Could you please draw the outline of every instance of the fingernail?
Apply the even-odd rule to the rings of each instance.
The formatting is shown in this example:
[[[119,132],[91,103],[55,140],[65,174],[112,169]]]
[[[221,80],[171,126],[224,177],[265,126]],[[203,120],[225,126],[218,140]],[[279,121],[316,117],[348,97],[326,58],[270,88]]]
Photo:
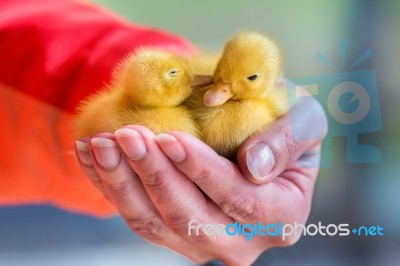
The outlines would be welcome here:
[[[76,146],[78,158],[81,163],[86,166],[92,166],[92,160],[90,156],[88,143],[85,142],[80,140],[77,140],[76,142]]]
[[[247,151],[246,158],[247,165],[249,170],[255,179],[261,180],[265,178],[269,175],[275,164],[275,159],[271,149],[268,145],[262,143],[258,143]]]
[[[103,138],[96,137],[91,139],[91,143],[94,155],[95,155],[96,160],[100,166],[107,170],[112,170],[119,164],[120,160],[120,155],[121,157],[119,150],[118,150],[116,142],[112,140],[104,138]]]
[[[146,147],[141,136],[136,130],[128,128],[123,128],[116,131],[115,135],[122,149],[126,155],[129,159],[134,161],[142,159],[146,154],[147,152]]]
[[[156,140],[163,151],[171,160],[177,163],[184,161],[186,157],[186,154],[184,149],[180,142],[174,136],[169,134],[162,133],[158,135],[157,134]]]

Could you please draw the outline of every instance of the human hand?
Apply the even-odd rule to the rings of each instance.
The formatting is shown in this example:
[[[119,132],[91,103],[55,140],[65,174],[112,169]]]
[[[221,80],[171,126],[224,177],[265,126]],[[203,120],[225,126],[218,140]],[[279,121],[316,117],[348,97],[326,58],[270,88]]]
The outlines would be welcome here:
[[[302,121],[291,121],[290,115],[286,115],[261,133],[251,138],[244,143],[238,153],[238,162],[240,169],[233,163],[219,156],[209,147],[197,139],[185,133],[173,132],[156,136],[146,128],[139,126],[131,126],[118,130],[115,134],[101,134],[88,141],[78,142],[77,153],[82,169],[97,187],[107,195],[133,230],[150,242],[170,248],[199,263],[215,258],[221,259],[228,265],[249,265],[266,249],[276,246],[285,246],[295,243],[299,236],[293,236],[284,241],[277,237],[256,236],[250,241],[245,240],[245,236],[209,235],[200,230],[198,235],[188,235],[188,223],[192,220],[196,221],[194,225],[206,224],[255,223],[304,223],[309,214],[313,189],[318,172],[319,148],[327,129],[325,117],[321,107],[311,98],[307,97],[290,111],[300,113],[298,117],[303,117]],[[312,128],[315,139],[299,138],[292,136],[292,127],[297,127],[305,134]],[[264,148],[264,144],[268,145],[274,156],[271,160],[268,148]],[[316,121],[321,122],[316,126]]]

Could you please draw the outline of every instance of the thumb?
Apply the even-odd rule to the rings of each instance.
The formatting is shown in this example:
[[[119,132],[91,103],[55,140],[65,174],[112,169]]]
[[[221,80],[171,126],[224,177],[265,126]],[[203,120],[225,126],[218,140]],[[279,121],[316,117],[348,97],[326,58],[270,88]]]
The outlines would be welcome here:
[[[259,133],[249,138],[240,148],[238,154],[238,163],[243,173],[251,182],[259,184],[266,183],[270,181],[276,177],[289,167],[295,164],[298,159],[303,155],[313,153],[327,133],[327,120],[323,109],[316,99],[310,96],[302,97],[295,106],[286,114]],[[312,167],[319,167],[317,165]]]

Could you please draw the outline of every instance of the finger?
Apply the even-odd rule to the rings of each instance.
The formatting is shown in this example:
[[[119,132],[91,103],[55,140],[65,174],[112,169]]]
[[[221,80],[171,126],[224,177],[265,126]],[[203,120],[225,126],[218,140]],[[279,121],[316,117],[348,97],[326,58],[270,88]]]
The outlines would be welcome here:
[[[91,138],[85,137],[76,141],[75,150],[76,155],[78,159],[79,164],[82,170],[85,175],[98,190],[108,199],[109,199],[107,194],[105,190],[101,179],[93,165],[93,161],[94,159],[93,155],[90,151],[90,142]],[[114,135],[108,132],[104,132],[95,135],[95,137],[100,137],[109,139],[114,140]]]
[[[200,187],[228,215],[240,223],[244,224],[248,223],[253,224],[260,222],[267,224],[288,223],[295,221],[299,223],[304,223],[310,211],[312,190],[319,169],[291,167],[272,182],[265,184],[257,185],[249,182],[242,176],[233,163],[217,155],[211,148],[187,134],[176,132],[171,132],[178,140],[186,152],[185,160],[178,159],[174,164]],[[299,234],[282,241],[279,237],[270,237],[266,236],[256,237],[250,242],[255,245],[259,245],[265,249],[272,246],[285,246],[294,244],[298,240]],[[174,161],[174,154],[170,152],[170,148],[177,145],[176,143],[170,144],[160,143],[160,148]]]
[[[255,256],[249,256],[254,252],[258,252],[270,244],[266,241],[259,241],[249,242],[244,235],[238,236],[230,236],[226,234],[221,236],[213,235],[208,235],[201,229],[197,229],[208,224],[226,224],[233,223],[233,220],[214,212],[208,208],[204,209],[198,204],[202,204],[201,193],[194,191],[187,193],[189,187],[185,187],[184,182],[179,182],[180,177],[179,172],[171,165],[169,160],[158,150],[158,147],[154,141],[154,134],[143,127],[134,126],[116,131],[117,140],[121,147],[132,161],[130,163],[139,175],[152,199],[166,222],[175,232],[189,243],[193,245],[197,251],[202,251],[212,257],[221,257],[227,262],[233,264],[238,261],[249,260]],[[176,160],[185,160],[185,155],[177,144],[176,139],[168,137],[163,134],[157,137],[160,146],[169,146],[169,153]],[[153,173],[164,170],[168,173],[167,184],[163,175]],[[242,177],[244,183],[258,188],[260,187],[248,182]],[[191,235],[188,234],[190,223],[192,226]],[[191,198],[195,198],[195,203],[194,205]],[[214,208],[214,204],[206,203]],[[188,181],[184,175],[183,181]],[[207,169],[211,171],[220,169]],[[192,186],[192,182],[187,182]],[[196,192],[199,194],[192,194]]]
[[[235,198],[250,198],[245,195],[252,195],[253,191],[257,186],[247,181],[236,166],[230,161],[220,156],[208,146],[191,135],[180,132],[170,132],[169,135],[175,137],[168,140],[166,137],[163,141],[158,141],[159,145],[163,152],[167,155],[177,168],[199,186],[201,190],[205,192],[208,196],[230,216],[233,217],[227,209],[230,202]],[[175,150],[178,145],[183,152],[184,150],[184,155],[177,156]]]
[[[291,216],[285,213],[296,213],[303,200],[303,192],[294,184],[285,178],[279,177],[272,182],[265,184],[258,185],[247,181],[235,164],[217,154],[208,146],[192,136],[181,132],[170,132],[170,134],[176,137],[179,143],[159,143],[160,147],[171,160],[178,169],[194,182],[229,216],[241,223],[256,223],[259,221],[266,221],[273,222],[289,220]],[[185,152],[185,157],[183,161],[181,157],[177,160],[170,148],[180,144]],[[297,170],[293,168],[292,172],[295,173]]]
[[[243,236],[232,237],[227,234],[218,235],[216,234],[208,234],[202,230],[196,230],[208,224],[227,224],[235,222],[224,213],[221,210],[215,203],[205,198],[199,189],[184,175],[178,170],[174,166],[171,162],[160,149],[156,141],[154,134],[146,128],[138,126],[129,126],[131,127],[116,131],[116,138],[121,147],[131,159],[129,162],[134,169],[138,174],[151,199],[154,203],[167,225],[179,236],[186,241],[201,250],[210,254],[217,254],[224,250],[228,254],[233,258],[232,251],[243,256],[247,256],[240,247],[252,245],[248,243]],[[168,143],[177,141],[170,135],[161,134],[157,137],[158,143]],[[177,159],[184,155],[182,149],[177,145],[171,148]],[[147,151],[142,151],[143,156],[138,156],[138,151],[132,151],[133,147],[141,147]]]
[[[222,240],[214,241],[219,245],[204,245],[214,243],[204,232],[200,231],[198,235],[192,234],[188,236],[188,224],[180,224],[179,230],[185,232],[189,241],[184,241],[163,223],[159,215],[157,210],[146,193],[141,183],[135,174],[124,159],[119,154],[112,136],[97,137],[92,139],[91,144],[94,167],[101,178],[107,192],[110,196],[111,200],[132,229],[146,239],[154,243],[166,246],[184,255],[194,261],[200,263],[216,257],[221,249],[229,240],[234,247],[223,253],[227,261],[233,261],[241,259],[246,256],[250,257],[250,252],[244,253],[244,248],[239,249],[235,239],[226,237]],[[240,248],[249,245],[243,237],[237,237],[240,242]],[[166,204],[171,204],[171,208],[176,208],[170,201],[166,200]],[[199,220],[193,220],[198,224]]]
[[[115,131],[118,143],[129,159],[129,163],[138,175],[151,199],[170,228],[182,236],[187,237],[187,224],[192,219],[201,221],[212,220],[211,216],[217,215],[217,210],[216,206],[209,205],[206,199],[194,184],[171,164],[169,160],[159,148],[154,135],[150,130],[140,126],[133,126]],[[181,151],[178,147],[175,151],[176,156],[180,157]],[[212,211],[212,215],[207,215]]]
[[[91,142],[92,152],[94,159],[94,166],[99,174],[106,190],[111,200],[131,229],[140,235],[145,239],[153,243],[165,246],[180,253],[194,261],[202,262],[206,259],[212,258],[212,255],[186,243],[169,228],[164,223],[157,209],[151,201],[138,177],[135,173],[117,148],[115,141],[103,138],[93,138]]]
[[[94,159],[94,167],[99,175],[110,198],[113,203],[132,230],[139,234],[144,238],[154,243],[161,244],[170,238],[173,247],[173,240],[178,244],[178,239],[174,233],[164,224],[157,210],[149,198],[137,176],[122,156],[115,141],[105,138],[94,137],[91,141],[92,152]]]
[[[174,136],[165,134],[161,134],[156,137],[152,132],[142,126],[131,126],[116,131],[116,138],[126,155],[130,158],[129,162],[138,174],[148,193],[164,220],[171,229],[194,247],[197,252],[204,251],[210,258],[221,257],[230,265],[237,265],[237,261],[252,261],[255,252],[260,252],[260,242],[248,242],[244,235],[229,236],[228,234],[208,234],[200,228],[207,225],[228,224],[236,222],[222,212],[215,203],[204,197],[200,190],[181,171],[177,170],[168,158],[160,149],[159,145],[169,146],[170,154],[173,154],[174,159],[179,161],[185,158],[185,153]],[[242,178],[248,185],[250,183]]]
[[[76,141],[75,148],[75,152],[81,169],[85,175],[98,190],[106,197],[107,197],[107,195],[100,177],[96,171],[93,165],[92,159],[90,155],[89,148],[89,144],[87,143],[91,140],[88,138],[84,139],[81,139]]]
[[[298,104],[293,107],[290,112],[279,119],[260,133],[248,139],[241,147],[238,153],[238,163],[242,171],[247,178],[254,183],[260,184],[269,182],[276,177],[289,166],[296,162],[302,155],[308,152],[315,152],[317,146],[322,140],[327,132],[327,122],[325,114],[319,103],[313,97],[302,97]],[[312,167],[318,167],[317,163]]]

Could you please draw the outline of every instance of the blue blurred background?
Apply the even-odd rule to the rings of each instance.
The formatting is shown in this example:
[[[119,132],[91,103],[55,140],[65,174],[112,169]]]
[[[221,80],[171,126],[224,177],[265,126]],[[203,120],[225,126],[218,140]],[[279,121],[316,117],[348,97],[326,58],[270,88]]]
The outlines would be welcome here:
[[[395,0],[377,1],[346,0],[330,1],[315,0],[297,1],[267,1],[263,0],[247,1],[210,0],[196,1],[178,0],[160,1],[96,0],[101,4],[134,22],[164,29],[185,37],[202,49],[218,52],[226,40],[240,29],[258,29],[269,33],[278,39],[285,51],[286,63],[286,76],[290,78],[324,75],[346,71],[346,68],[331,68],[316,60],[316,53],[321,52],[337,63],[341,60],[338,42],[342,39],[348,39],[347,61],[352,62],[369,47],[373,51],[373,57],[361,64],[357,69],[374,69],[376,73],[383,127],[382,131],[360,134],[359,142],[373,145],[381,149],[382,162],[374,164],[348,164],[346,160],[346,137],[335,137],[332,168],[322,168],[316,187],[309,223],[348,223],[352,225],[379,225],[384,227],[384,237],[304,237],[293,247],[268,250],[259,259],[255,265],[400,265],[400,169],[399,165],[400,151],[399,97],[400,27],[400,2]],[[192,265],[187,260],[165,249],[150,245],[131,232],[120,218],[98,219],[67,213],[49,206],[27,206],[15,208],[0,208],[0,265],[117,265]]]

